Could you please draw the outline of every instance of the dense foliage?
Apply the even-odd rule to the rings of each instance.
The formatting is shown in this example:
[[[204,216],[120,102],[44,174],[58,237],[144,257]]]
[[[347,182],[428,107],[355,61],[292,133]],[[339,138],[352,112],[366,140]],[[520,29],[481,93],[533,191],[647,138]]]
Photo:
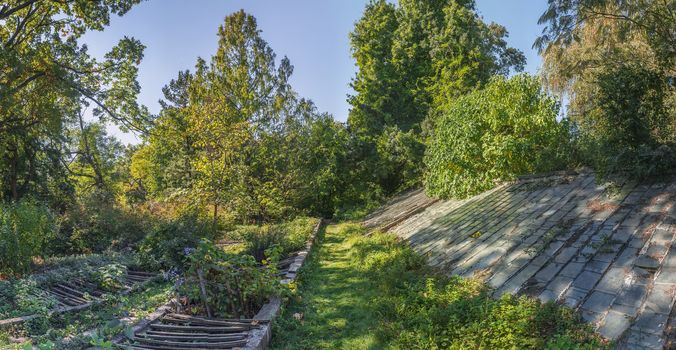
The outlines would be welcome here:
[[[513,179],[519,175],[557,170],[565,167],[571,151],[568,124],[564,121],[557,121],[559,107],[556,101],[544,93],[537,78],[527,75],[518,75],[508,79],[496,77],[487,84],[485,88],[457,98],[444,114],[436,120],[430,143],[425,158],[427,173],[425,180],[426,189],[432,195],[442,197],[464,197],[492,188],[496,181]]]
[[[291,221],[280,224],[250,225],[241,227],[227,235],[228,239],[243,240],[246,253],[255,257],[259,262],[267,258],[265,252],[269,249],[276,248],[283,255],[298,251],[304,248],[307,241],[317,222],[317,219],[311,218],[300,217]]]
[[[86,127],[82,122],[83,113],[91,106],[90,113],[101,121],[110,121],[126,129],[144,130],[148,120],[146,110],[135,100],[141,88],[136,81],[137,67],[143,56],[143,45],[135,39],[124,37],[100,62],[90,56],[85,45],[78,43],[78,39],[88,30],[101,30],[109,23],[111,15],[123,15],[139,0],[117,0],[94,2],[86,0],[66,1],[9,0],[0,5],[0,44],[3,48],[0,52],[0,193],[3,199],[17,200],[27,195],[44,198],[58,203],[73,190],[68,178],[76,169],[71,168],[72,157],[77,154],[85,158],[94,168],[99,165],[95,155],[80,153],[84,150],[70,146],[78,143],[81,137],[69,135],[69,131]],[[94,178],[92,173],[83,176]]]
[[[594,0],[556,0],[549,2],[549,7],[539,20],[545,27],[542,35],[535,44],[543,54],[543,75],[549,89],[569,99],[568,113],[579,132],[578,142],[583,162],[592,166],[605,176],[618,173],[639,178],[662,174],[674,168],[674,145],[676,141],[676,90],[674,86],[673,71],[676,61],[676,20],[673,2],[645,0],[620,1]]]
[[[495,24],[486,24],[476,13],[474,1],[438,0],[433,1],[401,0],[397,5],[380,0],[370,2],[350,35],[353,56],[359,69],[351,84],[356,93],[348,99],[351,106],[347,124],[357,140],[357,151],[363,162],[356,165],[360,181],[374,183],[387,195],[420,182],[420,166],[424,148],[423,121],[434,116],[457,97],[487,82],[493,74],[506,75],[511,69],[522,70],[526,59],[520,51],[507,47],[505,27]],[[397,142],[388,148],[387,142]]]
[[[190,310],[197,313],[229,318],[252,318],[268,298],[282,293],[282,286],[276,275],[277,271],[275,265],[280,257],[268,250],[268,255],[274,255],[269,259],[263,261],[263,265],[259,264],[253,256],[246,254],[232,254],[225,252],[205,239],[189,256],[189,260],[185,283],[179,287],[179,293],[199,302],[195,304],[201,311]]]
[[[343,127],[327,115],[318,113],[312,102],[298,97],[288,82],[293,70],[288,59],[283,58],[277,66],[275,53],[261,37],[255,18],[241,11],[227,17],[219,30],[218,50],[209,63],[201,59],[197,61],[195,73],[183,72],[164,89],[166,100],[155,127],[144,145],[132,157],[131,169],[142,197],[159,198],[190,195],[201,203],[212,207],[214,220],[218,218],[220,209],[240,222],[267,222],[304,212],[331,216],[340,178],[337,174],[345,137]]]
[[[441,276],[425,266],[424,259],[407,246],[399,243],[394,235],[377,233],[366,238],[363,227],[353,224],[340,224],[328,227],[318,250],[311,257],[300,276],[299,293],[279,320],[272,345],[273,349],[529,349],[603,349],[604,345],[588,326],[581,323],[573,311],[552,303],[542,304],[533,298],[508,296],[494,300],[488,287],[477,280]]]
[[[175,218],[162,222],[157,223],[143,239],[140,243],[138,249],[141,262],[146,266],[153,269],[162,269],[167,270],[173,268],[183,269],[187,262],[186,249],[197,247],[201,239],[212,239],[216,237],[216,232],[212,222],[199,213],[194,210],[190,210],[180,214]]]
[[[594,96],[594,107],[579,121],[580,131],[580,144],[584,154],[601,175],[620,174],[638,178],[645,178],[652,175],[666,174],[676,169],[676,99],[672,101],[676,95],[664,78],[650,69],[634,64],[624,64],[616,67],[608,67],[596,77],[597,90]]]
[[[4,274],[10,275],[24,273],[30,270],[33,257],[43,256],[45,252],[47,243],[50,239],[53,232],[54,219],[48,209],[29,200],[24,200],[11,204],[0,204],[0,276]]]

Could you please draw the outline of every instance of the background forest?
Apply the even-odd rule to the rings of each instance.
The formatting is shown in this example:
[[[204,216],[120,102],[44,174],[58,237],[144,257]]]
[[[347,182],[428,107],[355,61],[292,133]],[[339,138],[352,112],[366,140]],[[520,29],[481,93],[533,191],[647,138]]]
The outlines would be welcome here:
[[[348,97],[351,108],[347,122],[341,124],[296,93],[288,81],[294,69],[287,57],[277,57],[252,16],[242,11],[228,15],[218,31],[218,50],[210,57],[197,59],[194,70],[180,72],[164,87],[161,113],[152,116],[137,100],[140,88],[136,77],[145,46],[134,38],[124,38],[101,60],[95,60],[78,40],[87,30],[102,30],[114,15],[125,15],[139,0],[71,1],[6,1],[0,8],[0,274],[13,275],[28,272],[42,257],[133,249],[155,260],[241,224],[279,223],[300,216],[358,218],[395,193],[423,184],[430,196],[463,198],[522,175],[590,165],[601,176],[653,177],[676,169],[676,128],[674,2],[663,1],[552,0],[540,20],[546,27],[536,43],[545,60],[540,77],[523,74],[525,55],[506,44],[506,28],[481,20],[472,0],[400,0],[397,4],[371,0],[349,36],[358,71],[352,82],[355,94]],[[143,136],[141,145],[125,146],[105,132],[108,122]]]

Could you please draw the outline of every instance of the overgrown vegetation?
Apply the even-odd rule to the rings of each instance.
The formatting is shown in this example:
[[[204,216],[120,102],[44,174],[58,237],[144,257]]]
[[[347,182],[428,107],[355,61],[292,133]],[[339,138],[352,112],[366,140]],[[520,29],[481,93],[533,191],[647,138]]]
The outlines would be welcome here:
[[[550,90],[569,99],[568,114],[574,124],[582,162],[592,166],[603,176],[618,174],[640,179],[663,174],[675,169],[676,119],[676,91],[673,78],[673,69],[676,63],[676,47],[674,7],[672,2],[644,0],[621,1],[595,0],[550,0],[547,11],[540,17],[540,23],[546,25],[542,35],[535,43],[543,55],[543,77]]]
[[[510,349],[597,349],[605,347],[600,338],[594,335],[590,327],[579,322],[578,315],[571,310],[552,303],[542,304],[536,300],[523,297],[506,296],[499,299],[493,299],[488,288],[477,280],[441,276],[425,266],[423,258],[414,253],[410,248],[396,241],[395,236],[378,233],[366,238],[360,226],[350,223],[329,226],[300,276],[298,292],[276,326],[272,349],[418,349]]]
[[[266,257],[264,252],[271,248],[279,248],[280,253],[284,255],[301,250],[305,245],[318,220],[314,218],[308,218],[300,217],[282,224],[254,225],[243,226],[225,235],[229,239],[240,240],[244,242],[246,253],[255,257],[257,261],[263,261]]]
[[[180,282],[179,293],[188,297],[190,308],[187,312],[197,314],[228,318],[252,318],[269,298],[280,294],[283,290],[280,282],[276,275],[277,271],[276,264],[279,260],[279,251],[274,248],[265,251],[267,257],[261,265],[252,255],[244,254],[233,254],[225,252],[208,241],[203,241],[189,256],[188,268],[185,275],[185,280]]]
[[[515,176],[581,165],[592,166],[602,178],[618,175],[640,178],[664,175],[676,169],[676,100],[674,86],[675,11],[669,1],[551,0],[539,21],[546,26],[536,44],[545,59],[541,76],[509,75],[524,69],[525,55],[507,44],[507,29],[481,19],[474,0],[370,0],[349,36],[356,67],[347,123],[339,123],[291,87],[292,63],[285,57],[279,59],[265,40],[255,18],[242,10],[226,16],[218,31],[217,51],[210,57],[197,59],[194,71],[182,71],[164,87],[159,115],[152,115],[137,100],[141,88],[137,78],[144,47],[137,39],[124,37],[101,59],[94,59],[81,40],[85,32],[103,30],[114,16],[124,16],[140,0],[9,0],[0,5],[0,299],[0,315],[9,316],[49,309],[53,301],[35,295],[51,273],[84,274],[102,287],[114,289],[129,262],[120,263],[119,252],[136,257],[145,268],[196,279],[199,270],[211,282],[206,292],[182,285],[196,313],[208,311],[195,306],[213,303],[216,315],[251,315],[269,293],[279,293],[273,261],[302,247],[314,221],[307,216],[357,220],[395,192],[423,184],[432,196],[469,196]],[[538,347],[593,342],[565,310],[514,297],[490,302],[484,287],[472,281],[443,279],[424,270],[413,256],[383,236],[345,241],[343,248],[353,249],[351,260],[336,265],[360,282],[346,281],[370,289],[357,296],[344,281],[325,276],[348,296],[363,300],[371,296],[353,327],[336,320],[330,327],[347,328],[351,337],[378,323],[377,337],[349,340],[344,344],[388,344],[394,347]],[[143,142],[126,146],[105,131],[112,125],[137,133]],[[218,248],[205,242],[223,238],[242,242],[236,249]],[[322,348],[344,339],[307,343]],[[369,278],[384,282],[381,292]],[[570,102],[561,116],[560,101]],[[96,254],[89,257],[66,257],[75,254]],[[405,278],[390,281],[399,272]],[[225,275],[224,268],[239,272]]]
[[[115,336],[127,332],[129,326],[120,320],[127,318],[141,319],[166,302],[171,296],[171,284],[164,282],[155,282],[149,284],[137,293],[125,296],[119,295],[109,295],[103,303],[94,306],[86,312],[59,314],[40,317],[10,332],[0,331],[0,348],[7,349],[24,349],[32,342],[15,343],[10,341],[10,336],[14,337],[21,336],[30,337],[33,342],[42,348],[58,350],[84,349],[96,345],[110,344],[110,340]],[[82,335],[86,332],[90,334]]]
[[[24,278],[4,280],[0,281],[0,319],[4,319],[35,314],[45,314],[57,305],[55,297],[46,292],[49,286],[73,280],[87,281],[88,286],[86,292],[92,292],[94,287],[112,294],[122,289],[122,283],[128,268],[139,270],[142,269],[134,256],[128,255],[96,255],[51,259],[47,260],[42,267],[43,271]]]
[[[281,285],[278,275],[277,262],[304,247],[318,221],[311,218],[299,218],[291,222],[275,225],[245,226],[227,234],[227,239],[242,239],[243,250],[230,250],[219,247],[208,240],[203,240],[194,248],[185,249],[185,273],[176,279],[176,288],[179,295],[187,297],[185,312],[206,315],[234,318],[244,317],[251,318],[270,297],[284,293],[289,290]]]
[[[29,272],[33,257],[43,256],[46,249],[46,243],[52,238],[54,221],[53,216],[47,208],[29,200],[24,200],[19,202],[8,204],[0,204],[0,275],[14,275]]]
[[[527,75],[517,75],[509,79],[496,77],[488,83],[484,89],[475,91],[456,99],[442,116],[435,120],[431,139],[425,159],[427,171],[425,182],[428,193],[440,197],[465,197],[494,187],[496,181],[513,179],[520,175],[546,172],[565,168],[568,164],[572,150],[567,120],[557,121],[559,107],[557,102],[543,91],[537,78]]]

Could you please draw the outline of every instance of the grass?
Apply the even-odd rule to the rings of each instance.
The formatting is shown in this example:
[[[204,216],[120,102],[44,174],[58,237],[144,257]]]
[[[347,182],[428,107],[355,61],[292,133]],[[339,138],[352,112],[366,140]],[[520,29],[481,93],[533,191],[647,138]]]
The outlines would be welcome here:
[[[272,349],[592,349],[603,348],[607,345],[571,310],[552,303],[542,304],[536,300],[523,297],[506,296],[500,299],[493,299],[487,286],[477,280],[442,276],[424,264],[424,260],[407,247],[397,242],[394,236],[379,233],[366,238],[362,228],[354,224],[346,223],[328,226],[319,236],[319,243],[300,274],[296,294],[275,324]]]
[[[344,241],[358,227],[331,225],[320,233],[320,243],[307,261],[299,278],[300,289],[298,294],[275,326],[272,349],[381,349],[383,344],[374,336],[378,320],[377,311],[369,307],[369,301],[376,297],[378,293],[373,287],[373,281],[368,280],[368,276],[355,269],[349,255],[350,244]],[[302,313],[304,318],[300,321],[293,317],[293,313]]]
[[[238,227],[234,230],[226,233],[222,238],[227,240],[242,241],[242,245],[234,245],[229,249],[233,251],[241,250],[242,252],[253,255],[257,258],[266,249],[274,245],[279,245],[282,249],[282,253],[285,254],[300,250],[304,247],[307,240],[318,222],[318,218],[302,217],[298,217],[293,220],[278,224],[256,225],[243,225]]]

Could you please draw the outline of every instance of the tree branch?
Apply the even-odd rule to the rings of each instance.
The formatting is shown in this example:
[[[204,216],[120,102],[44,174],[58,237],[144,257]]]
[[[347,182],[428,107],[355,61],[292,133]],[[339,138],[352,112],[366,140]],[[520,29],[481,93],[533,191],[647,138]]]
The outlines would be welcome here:
[[[9,5],[3,6],[3,7],[0,11],[0,19],[5,19],[16,12],[21,10],[37,2],[37,0],[29,0],[18,5],[13,8],[9,8]]]
[[[25,80],[17,86],[13,88],[9,91],[9,95],[11,95],[17,92],[22,89],[30,83],[36,79],[46,75],[46,73],[44,72],[38,72],[33,75]]]
[[[29,20],[37,11],[37,7],[33,8],[32,4],[31,4],[28,12],[25,17],[18,21],[16,30],[6,43],[5,45],[5,49],[9,48],[24,29]]]

